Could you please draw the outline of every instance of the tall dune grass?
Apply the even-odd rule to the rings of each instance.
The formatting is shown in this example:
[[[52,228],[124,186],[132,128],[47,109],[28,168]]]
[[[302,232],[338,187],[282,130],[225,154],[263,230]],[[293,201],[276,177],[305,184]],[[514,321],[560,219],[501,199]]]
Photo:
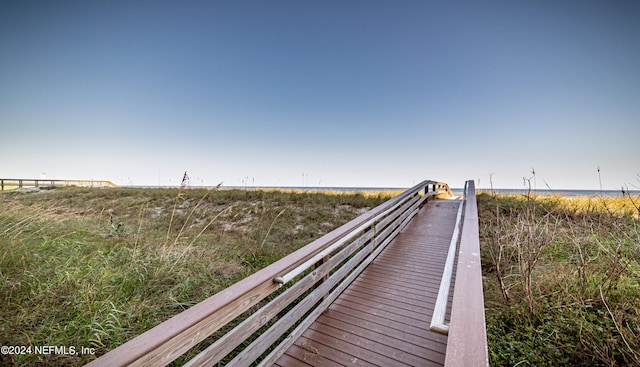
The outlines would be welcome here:
[[[371,195],[229,190],[112,188],[106,189],[63,188],[33,193],[0,193],[0,345],[36,346],[47,345],[93,348],[96,355],[1,355],[0,365],[80,365],[89,361],[317,238],[391,197],[387,192]]]

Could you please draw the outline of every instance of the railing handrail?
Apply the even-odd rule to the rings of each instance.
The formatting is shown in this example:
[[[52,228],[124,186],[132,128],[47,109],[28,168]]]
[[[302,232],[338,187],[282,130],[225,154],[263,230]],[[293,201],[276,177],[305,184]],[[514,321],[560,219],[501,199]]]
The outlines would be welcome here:
[[[461,232],[455,283],[451,311],[445,362],[445,366],[489,366],[488,355],[481,266],[480,253],[478,215],[475,187],[474,183],[471,179],[467,184],[467,196]]]
[[[351,256],[350,266],[358,267],[335,282],[342,281],[336,290],[353,277],[354,273],[365,266],[364,262],[372,260],[415,214],[424,201],[430,196],[444,192],[450,193],[449,186],[445,183],[427,180],[420,183],[373,209],[274,263],[149,330],[93,361],[88,365],[93,366],[152,365],[165,366],[247,310],[271,294],[285,283],[312,266],[316,260],[326,255],[323,251],[329,249],[332,245],[353,239],[353,234],[362,234],[333,257],[338,258]],[[288,292],[309,277],[318,283],[316,271],[328,277],[330,268],[322,268],[330,265],[330,260],[285,291]],[[330,275],[333,279],[344,267]],[[327,289],[327,293],[333,294],[335,290]],[[277,299],[263,307],[270,307]],[[327,299],[320,298],[323,304],[327,303]],[[259,324],[263,325],[266,321],[259,319]],[[311,314],[317,314],[317,306]],[[210,356],[205,356],[199,359],[206,360]],[[215,351],[204,351],[208,353],[215,354]],[[303,323],[308,322],[310,314]],[[236,329],[245,326],[241,324]]]
[[[452,277],[454,266],[454,261],[458,242],[460,238],[460,232],[462,224],[462,220],[463,208],[466,202],[468,183],[465,183],[462,200],[460,202],[458,207],[454,229],[450,243],[442,275],[439,289],[435,304],[430,326],[430,330],[444,335],[448,335],[449,329],[449,325],[445,321],[446,311],[448,303],[448,299]]]

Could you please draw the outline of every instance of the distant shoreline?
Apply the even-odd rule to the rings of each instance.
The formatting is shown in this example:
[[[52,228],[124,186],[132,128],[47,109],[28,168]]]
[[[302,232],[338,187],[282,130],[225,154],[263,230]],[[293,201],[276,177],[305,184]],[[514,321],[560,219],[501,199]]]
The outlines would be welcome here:
[[[207,189],[240,190],[273,190],[328,193],[353,193],[364,192],[368,193],[383,192],[401,192],[409,189],[405,187],[332,187],[310,186],[217,186],[219,185],[209,186],[190,185],[186,188],[193,189]],[[556,189],[533,189],[529,191],[527,188],[516,189],[512,188],[508,189],[502,188],[497,189],[485,188],[477,188],[478,192],[492,193],[512,195],[527,195],[528,193],[545,196],[558,195],[565,197],[577,197],[581,196],[590,197],[623,197],[622,189],[614,190]],[[117,187],[126,188],[151,189],[170,189],[180,188],[180,186],[140,185],[124,185]],[[640,197],[640,190],[629,190],[624,192],[634,197]],[[456,195],[463,195],[463,188],[450,188],[451,192]],[[5,185],[4,191],[9,191],[19,188]],[[24,186],[24,188],[30,188],[34,186]]]
[[[188,187],[194,189],[200,188],[209,189],[217,188],[229,190],[237,189],[242,190],[286,190],[321,192],[346,192],[350,193],[359,192],[384,192],[403,191],[409,189],[404,187],[329,187],[297,186],[192,186]],[[560,189],[556,190],[544,189],[532,189],[529,193],[537,195],[557,195],[571,197],[580,196],[599,197],[597,196],[610,197],[622,197],[622,190],[594,190],[572,189]],[[526,188],[520,189],[503,189],[479,188],[478,192],[494,192],[500,194],[525,195],[530,191]],[[143,186],[125,186],[123,187],[146,188],[179,188],[175,186]],[[463,188],[451,188],[452,193],[458,195],[463,195]],[[640,196],[640,190],[629,190],[628,192],[633,196]]]
[[[595,197],[622,197],[623,194],[622,190],[589,190],[567,189],[552,190],[548,189],[541,189],[535,190],[531,189],[530,193],[536,195],[545,195],[543,196],[559,195],[565,197],[576,197],[580,196]],[[492,191],[499,194],[526,195],[529,191],[528,189],[496,189],[484,188],[477,191],[491,193]],[[627,192],[632,196],[640,196],[640,190],[630,190],[625,192],[625,197]],[[461,193],[462,189],[451,189],[453,193]],[[455,191],[459,190],[459,192]]]

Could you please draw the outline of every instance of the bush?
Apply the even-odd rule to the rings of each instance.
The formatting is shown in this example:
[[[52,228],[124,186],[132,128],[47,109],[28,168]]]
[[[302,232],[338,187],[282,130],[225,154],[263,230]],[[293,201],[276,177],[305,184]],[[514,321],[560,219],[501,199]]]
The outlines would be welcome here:
[[[535,196],[491,195],[485,193],[478,195],[488,340],[491,365],[595,365],[640,366],[640,312],[637,307],[640,296],[640,233],[636,207],[629,202],[630,198],[565,198],[557,196]]]

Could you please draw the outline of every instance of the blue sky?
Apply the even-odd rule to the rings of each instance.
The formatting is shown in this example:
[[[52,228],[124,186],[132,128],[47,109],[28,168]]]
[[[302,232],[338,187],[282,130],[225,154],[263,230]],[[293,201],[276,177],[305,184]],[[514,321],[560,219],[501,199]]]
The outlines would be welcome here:
[[[488,188],[490,176],[495,187],[520,188],[535,168],[537,187],[598,189],[598,166],[604,189],[615,189],[626,184],[640,185],[640,4],[636,1],[273,1],[0,1],[0,177],[106,179],[122,185],[178,185],[186,170],[193,185],[246,185],[407,187],[424,179],[438,179],[458,188],[468,179],[480,180],[479,186]]]

